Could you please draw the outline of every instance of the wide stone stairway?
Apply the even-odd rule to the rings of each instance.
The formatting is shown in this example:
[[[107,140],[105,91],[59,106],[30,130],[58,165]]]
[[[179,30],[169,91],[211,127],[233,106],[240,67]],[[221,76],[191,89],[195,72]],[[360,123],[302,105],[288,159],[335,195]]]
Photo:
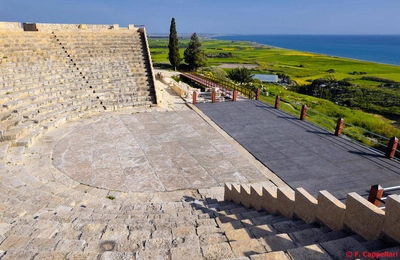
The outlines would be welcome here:
[[[394,247],[379,240],[367,241],[360,236],[343,230],[333,231],[329,228],[315,223],[307,224],[303,221],[245,208],[232,202],[218,200],[220,190],[207,189],[196,191],[185,191],[160,194],[127,196],[115,193],[113,197],[104,190],[99,190],[78,184],[53,196],[49,191],[28,188],[29,194],[11,193],[11,189],[6,189],[9,198],[13,195],[15,200],[25,198],[23,206],[25,213],[9,210],[3,213],[0,225],[0,259],[160,259],[347,259],[363,259],[360,253],[387,250],[398,253],[399,247]],[[47,198],[49,203],[45,206],[39,204],[40,199]],[[57,184],[59,189],[64,185]]]

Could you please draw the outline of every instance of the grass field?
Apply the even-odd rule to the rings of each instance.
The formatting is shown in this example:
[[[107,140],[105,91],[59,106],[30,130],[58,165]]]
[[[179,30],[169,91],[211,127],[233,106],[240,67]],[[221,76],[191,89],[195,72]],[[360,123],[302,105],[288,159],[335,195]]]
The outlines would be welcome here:
[[[232,53],[233,57],[221,58],[215,57],[207,59],[210,66],[226,63],[258,64],[258,67],[254,71],[264,73],[284,73],[288,75],[300,85],[306,84],[310,81],[327,76],[332,76],[339,80],[346,79],[354,81],[354,84],[362,85],[368,87],[377,87],[380,82],[365,80],[362,79],[363,76],[375,76],[380,78],[389,79],[400,83],[400,67],[396,66],[341,58],[311,53],[269,47],[246,42],[227,41],[207,39],[203,39],[202,44],[203,48],[207,54]],[[149,41],[152,57],[155,63],[168,63],[168,39],[154,39],[150,38]],[[184,39],[180,41],[181,58],[187,45],[188,40]],[[361,75],[352,75],[353,72],[364,72],[367,74]],[[333,73],[326,72],[332,69],[336,72]]]
[[[338,80],[345,79],[361,87],[384,92],[388,96],[400,99],[399,91],[378,88],[381,82],[362,79],[366,75],[400,82],[400,67],[396,66],[342,58],[270,47],[247,42],[227,41],[208,39],[202,39],[202,47],[208,55],[215,56],[220,53],[225,54],[231,53],[231,57],[208,57],[208,66],[217,66],[225,63],[240,64],[258,64],[256,68],[252,69],[252,73],[283,73],[287,75],[299,85],[309,84],[312,80],[329,76]],[[346,122],[388,137],[400,135],[400,131],[391,125],[395,123],[394,119],[400,120],[400,114],[392,114],[390,119],[383,116],[386,111],[370,114],[362,111],[336,105],[330,101],[300,94],[286,90],[282,86],[270,85],[267,90],[272,94],[269,98],[265,95],[262,99],[271,103],[274,95],[281,95],[284,100],[282,109],[297,114],[302,104],[306,104],[317,113],[321,113],[333,118],[344,117]],[[162,64],[164,68],[169,68],[168,55],[168,39],[150,38],[149,42],[152,58],[156,66]],[[188,43],[188,39],[181,39],[180,44],[181,58]]]

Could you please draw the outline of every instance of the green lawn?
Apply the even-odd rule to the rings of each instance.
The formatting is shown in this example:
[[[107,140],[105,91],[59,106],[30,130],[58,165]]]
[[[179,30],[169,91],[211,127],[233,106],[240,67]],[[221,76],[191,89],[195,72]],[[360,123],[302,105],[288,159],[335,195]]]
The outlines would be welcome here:
[[[375,76],[400,82],[400,66],[380,64],[369,62],[340,58],[329,56],[304,52],[267,47],[246,42],[235,42],[219,40],[202,39],[203,48],[207,54],[232,53],[233,57],[225,58],[209,58],[207,63],[211,66],[226,63],[259,64],[255,71],[266,73],[284,73],[288,75],[300,85],[307,84],[308,81],[327,76],[332,76],[339,80],[346,78],[352,80],[357,84],[364,85],[370,87],[377,87],[380,83],[367,80],[363,80],[361,76]],[[168,39],[155,39],[149,38],[152,58],[155,63],[168,63]],[[183,53],[187,45],[188,40],[180,40],[181,56],[183,59]],[[360,72],[368,73],[364,75],[350,75],[353,71]],[[326,71],[333,69],[336,73],[330,73]]]
[[[271,97],[263,96],[263,100],[273,103],[275,95],[280,95],[287,103],[283,102],[282,109],[292,113],[298,113],[302,104],[306,104],[316,112],[325,114],[333,118],[344,117],[346,122],[362,127],[387,137],[400,136],[400,131],[392,126],[393,121],[381,116],[387,114],[391,114],[392,118],[400,118],[400,107],[384,107],[373,102],[374,97],[378,103],[390,99],[400,100],[400,94],[398,90],[379,88],[380,82],[362,79],[365,76],[372,76],[400,82],[400,66],[388,65],[341,58],[324,55],[268,47],[247,42],[227,41],[208,39],[202,39],[202,47],[207,54],[232,53],[232,57],[220,58],[216,57],[208,58],[208,66],[217,66],[224,63],[245,64],[258,64],[256,68],[251,71],[255,73],[283,73],[287,75],[299,85],[308,85],[312,80],[329,76],[338,80],[346,79],[352,83],[369,90],[370,102],[368,106],[374,114],[365,113],[357,109],[352,109],[336,105],[330,101],[300,94],[286,90],[282,87],[272,85],[268,86]],[[149,42],[152,58],[156,66],[163,63],[168,69],[168,39],[154,39],[150,38]],[[181,58],[188,43],[188,39],[180,39]]]

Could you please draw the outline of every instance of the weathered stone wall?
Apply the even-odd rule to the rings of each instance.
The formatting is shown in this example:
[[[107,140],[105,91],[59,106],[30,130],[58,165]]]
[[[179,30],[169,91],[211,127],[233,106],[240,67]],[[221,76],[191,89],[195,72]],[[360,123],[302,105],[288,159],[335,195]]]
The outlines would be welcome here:
[[[193,91],[200,92],[200,89],[196,89],[191,87],[188,85],[181,82],[177,82],[173,80],[167,81],[162,74],[163,73],[158,73],[155,75],[157,80],[159,80],[170,87],[171,87],[172,90],[181,97],[184,98],[191,98],[192,96]]]
[[[35,31],[31,29],[34,28],[39,31],[48,31],[63,30],[61,31],[68,30],[87,30],[91,31],[106,30],[137,30],[134,25],[130,24],[127,28],[120,27],[119,24],[108,24],[104,25],[100,24],[64,24],[42,23],[24,23],[30,31]],[[20,31],[24,29],[20,22],[0,22],[0,30],[18,30]]]
[[[21,23],[17,22],[0,22],[0,30],[9,30],[22,31]]]
[[[249,207],[250,205],[258,210],[264,209],[273,214],[279,213],[287,217],[295,216],[310,224],[313,220],[318,221],[334,230],[339,230],[343,228],[348,229],[360,235],[368,240],[373,240],[382,237],[386,239],[390,239],[400,243],[400,195],[389,195],[386,206],[386,211],[381,210],[356,193],[349,193],[345,205],[327,191],[320,191],[317,200],[313,197],[302,188],[298,188],[295,192],[287,188],[273,187],[268,186],[260,188],[258,185],[254,189],[248,184],[225,184],[225,199]]]
[[[61,24],[41,23],[36,23],[37,28],[39,31],[56,30],[63,30],[61,31],[68,30],[113,30],[126,29],[128,28],[123,28],[116,24],[100,25],[102,24]],[[134,30],[134,25],[129,25],[129,29],[133,28]]]

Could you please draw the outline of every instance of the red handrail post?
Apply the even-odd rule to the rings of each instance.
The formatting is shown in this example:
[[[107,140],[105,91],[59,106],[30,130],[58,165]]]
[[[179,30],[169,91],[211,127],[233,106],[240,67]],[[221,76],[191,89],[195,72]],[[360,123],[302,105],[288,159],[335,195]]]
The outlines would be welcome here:
[[[398,140],[399,141],[397,137],[392,137],[389,141],[386,154],[385,157],[390,159],[394,158],[398,144]]]
[[[259,100],[260,98],[260,89],[257,89],[256,94],[256,100]]]
[[[307,107],[308,106],[304,105],[302,107],[300,118],[300,120],[305,120],[307,112]]]
[[[339,118],[337,121],[335,132],[336,137],[337,136],[340,136],[342,133],[343,126],[344,124],[344,120],[343,118]]]
[[[233,101],[236,101],[237,99],[237,90],[233,90]]]
[[[280,97],[281,96],[277,95],[275,101],[275,109],[279,109],[280,105]]]
[[[380,204],[380,200],[378,199],[381,199],[383,195],[384,189],[379,185],[375,185],[371,186],[368,198],[368,201],[375,205],[375,206],[379,206]]]
[[[193,99],[192,103],[194,106],[197,102],[197,93],[195,90],[193,93],[193,97],[192,95]]]
[[[215,103],[216,101],[216,92],[214,89],[212,92],[212,103]]]

